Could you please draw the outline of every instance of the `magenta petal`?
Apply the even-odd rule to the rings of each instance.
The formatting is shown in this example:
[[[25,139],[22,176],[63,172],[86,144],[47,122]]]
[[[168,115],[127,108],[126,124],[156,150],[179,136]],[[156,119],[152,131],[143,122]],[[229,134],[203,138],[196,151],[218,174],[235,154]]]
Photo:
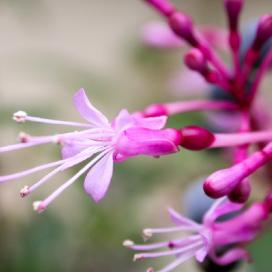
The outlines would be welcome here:
[[[83,118],[92,124],[99,126],[109,126],[109,123],[106,117],[91,104],[86,94],[84,89],[79,89],[81,90],[77,91],[73,97],[73,101],[75,106],[77,110]]]
[[[96,164],[94,166],[89,172],[86,177],[84,183],[84,188],[87,194],[88,194],[92,197],[95,202],[99,202],[105,195],[107,191],[112,177],[113,169],[113,154],[112,152],[107,154]]]
[[[137,119],[137,125],[141,126],[141,127],[150,129],[159,130],[163,128],[166,124],[167,120],[167,116],[160,116],[156,117],[140,118]]]
[[[215,256],[212,256],[213,259],[217,264],[222,265],[227,265],[234,262],[242,259],[243,260],[249,260],[250,258],[250,257],[247,251],[241,248],[235,248],[231,250],[230,250],[226,253],[223,255],[219,257]]]

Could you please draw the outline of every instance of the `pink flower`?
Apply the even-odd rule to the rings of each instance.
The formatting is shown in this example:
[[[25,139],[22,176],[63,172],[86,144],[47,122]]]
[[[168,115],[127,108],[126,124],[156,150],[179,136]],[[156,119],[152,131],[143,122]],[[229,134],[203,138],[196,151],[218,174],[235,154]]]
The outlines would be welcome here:
[[[34,209],[41,212],[58,196],[81,176],[87,172],[84,183],[84,189],[96,202],[100,201],[105,195],[110,184],[113,172],[113,164],[134,156],[143,155],[152,156],[156,157],[177,152],[181,138],[180,131],[173,129],[161,129],[166,125],[167,116],[151,117],[145,118],[137,114],[129,114],[127,110],[121,110],[117,117],[110,123],[106,117],[91,104],[86,95],[85,91],[82,89],[75,94],[73,99],[75,107],[82,117],[88,123],[81,123],[61,121],[28,116],[26,113],[21,111],[14,114],[14,119],[18,122],[32,121],[56,125],[66,125],[84,128],[83,130],[49,136],[41,136],[37,137],[21,134],[21,143],[0,148],[0,152],[5,152],[48,143],[57,143],[61,145],[61,149],[62,159],[58,161],[39,166],[19,173],[0,177],[0,182],[4,182],[26,176],[39,171],[55,167],[55,169],[31,186],[25,186],[21,191],[21,197],[28,195],[55,175],[84,161],[87,161],[84,167],[49,196],[45,200],[34,202]]]
[[[177,234],[181,232],[190,232],[190,235],[172,240],[144,245],[137,245],[133,242],[129,240],[124,241],[124,246],[137,251],[144,251],[134,256],[134,260],[149,258],[154,258],[166,256],[174,256],[175,260],[158,272],[169,272],[173,270],[178,266],[191,257],[195,257],[198,262],[202,262],[208,254],[216,263],[222,265],[226,265],[241,259],[249,260],[249,253],[243,248],[242,244],[249,242],[254,239],[261,230],[263,221],[267,219],[271,208],[270,198],[269,197],[263,202],[254,204],[242,212],[243,204],[235,204],[225,200],[225,198],[219,200],[209,209],[204,218],[202,225],[184,217],[172,209],[169,209],[169,214],[173,222],[176,226],[167,228],[153,229],[145,229],[143,233],[145,238],[149,238],[154,234],[162,234],[171,233]],[[219,256],[217,254],[218,249],[226,247],[224,246],[229,246],[229,249]],[[218,221],[221,216],[233,214],[226,219]],[[155,250],[166,249],[165,251],[157,251]],[[151,267],[148,271],[154,271]]]

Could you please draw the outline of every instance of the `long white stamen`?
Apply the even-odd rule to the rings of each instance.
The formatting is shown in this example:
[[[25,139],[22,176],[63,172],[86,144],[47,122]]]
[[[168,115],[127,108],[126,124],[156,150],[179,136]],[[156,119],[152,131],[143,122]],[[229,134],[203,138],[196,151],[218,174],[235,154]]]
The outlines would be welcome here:
[[[108,148],[110,149],[107,149],[101,153],[86,165],[75,175],[67,181],[56,190],[44,200],[39,203],[38,208],[37,205],[35,210],[41,212],[41,207],[43,210],[57,197],[66,189],[70,186],[83,174],[98,161],[104,156],[108,153],[112,151],[112,148]]]
[[[194,252],[198,249],[203,246],[203,241],[198,241],[186,246],[185,246],[181,248],[165,251],[159,252],[146,252],[134,255],[134,261],[141,259],[150,258],[154,258],[166,256],[177,255],[190,250],[194,250]]]
[[[0,176],[0,183],[2,183],[11,180],[27,176],[40,171],[57,166],[63,164],[63,163],[68,160],[66,158],[65,160],[61,160],[53,162],[39,166],[13,174],[4,176]]]
[[[28,195],[45,183],[52,177],[58,173],[67,169],[68,168],[72,167],[77,164],[78,164],[87,159],[96,153],[101,151],[105,149],[105,148],[98,147],[96,148],[91,147],[81,152],[73,157],[67,159],[63,164],[52,171],[45,176],[37,182],[31,186],[30,187],[26,186],[20,191],[20,196],[24,197]]]
[[[87,127],[89,128],[93,126],[90,124],[75,122],[66,121],[50,119],[37,117],[27,115],[27,113],[23,111],[19,111],[15,113],[14,112],[13,119],[17,122],[24,122],[26,121],[35,122],[47,124],[56,125],[63,125],[81,127]]]
[[[193,231],[194,229],[190,226],[176,226],[178,227],[161,228],[156,228],[150,229],[152,228],[144,229],[143,231],[143,235],[144,239],[148,239],[152,237],[153,234],[157,234],[168,233],[180,231]]]

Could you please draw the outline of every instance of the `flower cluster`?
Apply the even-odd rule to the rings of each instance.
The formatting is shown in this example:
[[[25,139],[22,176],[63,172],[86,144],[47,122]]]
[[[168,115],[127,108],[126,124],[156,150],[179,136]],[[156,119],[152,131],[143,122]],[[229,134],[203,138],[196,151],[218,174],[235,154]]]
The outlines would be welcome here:
[[[221,92],[227,94],[227,98],[216,99],[210,98],[161,104],[153,104],[141,111],[130,113],[124,108],[111,122],[97,109],[91,104],[83,88],[76,92],[73,98],[74,106],[85,122],[81,123],[48,119],[31,116],[23,111],[17,111],[12,118],[21,124],[27,121],[52,125],[76,127],[77,131],[41,136],[32,136],[24,133],[20,133],[20,143],[0,148],[0,154],[43,144],[57,144],[61,151],[61,158],[57,161],[44,164],[18,173],[0,176],[1,183],[27,176],[40,171],[54,168],[49,173],[32,185],[23,187],[20,193],[21,197],[26,197],[59,173],[81,163],[86,163],[78,172],[42,201],[34,201],[33,206],[36,211],[41,212],[66,189],[85,174],[84,189],[95,202],[99,202],[105,195],[112,179],[114,164],[123,162],[131,157],[140,156],[160,157],[178,152],[184,148],[193,151],[200,151],[213,148],[222,148],[232,150],[232,166],[219,170],[212,174],[204,181],[203,188],[208,196],[217,200],[205,214],[201,224],[184,217],[170,208],[169,214],[176,226],[167,228],[144,230],[144,236],[149,239],[153,234],[189,232],[189,236],[147,245],[137,245],[128,239],[123,244],[130,249],[143,252],[135,255],[135,260],[165,256],[175,256],[175,260],[159,272],[169,272],[186,260],[194,256],[198,262],[203,262],[205,258],[209,258],[218,265],[224,266],[240,260],[249,260],[249,254],[243,246],[253,240],[262,231],[264,223],[272,210],[272,194],[268,193],[263,201],[253,203],[248,207],[246,203],[251,193],[250,176],[260,168],[268,165],[272,158],[272,133],[261,118],[267,114],[266,109],[255,103],[260,85],[272,62],[272,49],[262,51],[272,39],[272,14],[266,14],[259,19],[254,37],[245,52],[241,55],[242,36],[239,27],[239,20],[244,0],[223,0],[229,28],[228,32],[217,28],[197,27],[190,16],[179,10],[168,0],[144,0],[166,19],[168,25],[151,25],[145,31],[143,40],[150,45],[162,48],[180,48],[186,44],[190,47],[184,58],[185,65],[196,75],[203,80],[209,89],[212,84]],[[235,124],[239,127],[219,134],[206,128],[193,125],[176,128],[166,128],[167,118],[173,115],[192,111],[208,111],[224,113],[224,118],[219,118],[220,125],[227,123]],[[222,60],[214,48],[220,48],[226,52],[230,49],[233,66],[229,68]],[[192,74],[187,77],[195,84]],[[149,267],[148,272],[155,271]],[[166,251],[158,251],[165,247]]]

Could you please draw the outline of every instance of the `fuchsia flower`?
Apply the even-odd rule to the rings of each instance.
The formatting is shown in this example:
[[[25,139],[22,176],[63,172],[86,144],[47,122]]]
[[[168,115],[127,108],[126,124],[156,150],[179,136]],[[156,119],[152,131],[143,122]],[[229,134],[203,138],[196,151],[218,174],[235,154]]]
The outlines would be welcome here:
[[[173,222],[177,226],[157,229],[146,229],[142,232],[145,238],[150,238],[154,234],[174,234],[178,237],[182,231],[192,233],[184,237],[172,239],[167,241],[144,245],[138,245],[127,239],[123,244],[130,249],[141,252],[134,256],[134,260],[140,260],[148,258],[157,258],[167,256],[174,256],[175,260],[158,272],[169,272],[173,270],[178,266],[190,258],[195,257],[198,262],[202,262],[208,254],[216,263],[222,265],[226,265],[241,259],[250,260],[249,255],[243,245],[253,240],[262,229],[263,222],[267,220],[268,216],[271,211],[271,198],[269,195],[263,202],[254,204],[245,210],[242,210],[243,205],[232,203],[223,198],[214,203],[207,212],[201,225],[181,215],[172,209],[167,210]],[[218,250],[222,248],[226,248],[226,245],[228,249],[224,251],[223,255],[218,255]],[[226,218],[218,221],[223,215]],[[148,272],[154,271],[151,267]]]
[[[67,181],[43,201],[34,202],[34,209],[40,212],[44,210],[54,199],[86,172],[88,172],[84,182],[84,189],[96,202],[100,201],[105,195],[108,189],[112,176],[114,162],[119,162],[131,157],[141,155],[153,156],[156,157],[177,152],[181,136],[179,130],[169,129],[162,129],[168,117],[164,116],[144,118],[136,114],[132,115],[125,110],[121,110],[118,115],[111,124],[106,117],[91,104],[86,95],[85,91],[81,88],[74,96],[74,104],[77,110],[80,114],[88,123],[79,123],[45,119],[29,116],[24,112],[21,111],[14,114],[14,119],[18,122],[30,121],[58,125],[66,125],[83,128],[83,130],[49,136],[30,136],[25,134],[21,134],[21,143],[0,148],[0,152],[6,152],[42,144],[53,143],[60,143],[62,159],[58,161],[39,166],[19,173],[0,177],[0,182],[4,182],[26,176],[39,171],[55,167],[55,169],[31,186],[25,186],[21,191],[21,196],[23,197],[28,195],[58,173],[74,166],[84,161],[87,161],[86,165],[76,174]]]

